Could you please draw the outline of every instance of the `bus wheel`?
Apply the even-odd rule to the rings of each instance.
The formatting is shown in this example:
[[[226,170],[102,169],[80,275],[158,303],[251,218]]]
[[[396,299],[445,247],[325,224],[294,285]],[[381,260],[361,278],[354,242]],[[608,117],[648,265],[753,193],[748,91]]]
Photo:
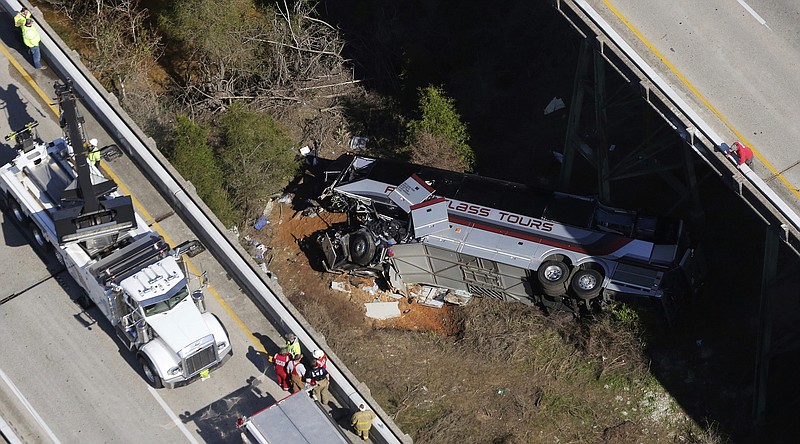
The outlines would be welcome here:
[[[598,296],[602,287],[603,277],[600,272],[592,269],[586,269],[582,270],[578,270],[574,275],[571,280],[570,286],[574,293],[579,299],[586,300],[592,299]]]
[[[544,292],[547,296],[559,296],[566,293],[566,283],[569,277],[569,267],[563,262],[555,260],[549,260],[544,262],[537,268],[537,278],[541,285]]]
[[[350,253],[352,262],[362,266],[368,265],[374,257],[376,252],[376,246],[370,235],[363,231],[358,231],[358,232],[351,234],[349,239]]]

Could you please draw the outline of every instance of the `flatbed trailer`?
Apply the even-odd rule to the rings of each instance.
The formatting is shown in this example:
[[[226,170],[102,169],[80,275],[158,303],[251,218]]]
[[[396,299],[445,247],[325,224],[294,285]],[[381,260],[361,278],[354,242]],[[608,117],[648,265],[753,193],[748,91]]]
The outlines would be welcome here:
[[[346,444],[350,443],[338,426],[318,402],[310,398],[307,392],[301,391],[286,397],[249,417],[241,418],[238,424],[244,443],[275,444]]]

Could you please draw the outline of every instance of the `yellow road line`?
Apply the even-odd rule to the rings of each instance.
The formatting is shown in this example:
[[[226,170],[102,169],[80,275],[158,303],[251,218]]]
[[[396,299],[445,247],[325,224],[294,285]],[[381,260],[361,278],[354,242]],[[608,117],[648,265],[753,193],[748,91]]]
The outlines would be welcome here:
[[[237,324],[253,344],[257,350],[263,353],[267,353],[260,341],[259,341],[216,291],[213,287],[207,285],[207,289],[222,307]],[[152,217],[113,171],[102,162],[100,168],[106,176],[116,182],[121,193],[130,196],[136,209],[145,220],[154,220]],[[150,226],[168,242],[173,247],[175,244],[156,221]],[[201,274],[191,261],[187,257],[185,259],[191,273],[197,276]]]
[[[6,46],[0,43],[0,50],[6,57],[9,61],[22,76],[25,80],[43,100],[45,103],[58,118],[59,114],[58,109],[51,103],[52,99],[45,94],[34,80],[30,76],[27,72],[15,59],[8,50]]]
[[[699,100],[731,130],[737,138],[748,146],[751,147],[756,157],[766,166],[773,176],[778,178],[795,197],[800,198],[800,191],[787,180],[760,152],[753,148],[750,142],[737,130],[733,126],[686,78],[682,73],[643,36],[640,31],[631,24],[629,20],[625,17],[611,4],[609,0],[602,0],[612,13],[617,16],[636,37],[655,55],[663,62],[694,95]]]
[[[51,102],[51,98],[47,96],[25,70],[13,57],[4,45],[0,42],[0,50],[40,97],[58,119],[59,113],[58,108]],[[207,289],[250,340],[258,351],[266,354],[267,352],[261,343],[216,291],[213,287],[208,286]],[[153,219],[136,198],[113,171],[104,164],[101,163],[100,167],[104,174],[115,182],[122,193],[130,196],[135,207],[142,217],[146,220],[151,220]],[[167,243],[174,247],[173,242],[160,226],[155,221],[152,225],[153,229],[164,238]],[[188,258],[185,258],[188,267],[192,273],[199,276],[200,272]]]

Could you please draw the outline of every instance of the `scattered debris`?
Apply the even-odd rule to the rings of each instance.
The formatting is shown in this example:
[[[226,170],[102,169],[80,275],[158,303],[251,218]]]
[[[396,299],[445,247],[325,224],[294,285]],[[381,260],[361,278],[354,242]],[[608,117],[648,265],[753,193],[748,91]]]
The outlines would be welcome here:
[[[565,104],[563,100],[559,98],[554,97],[547,106],[544,110],[544,115],[550,114],[558,110],[565,108]]]
[[[333,281],[331,283],[331,288],[334,290],[348,293],[352,292],[347,288],[345,283],[341,282]]]
[[[444,301],[451,304],[462,306],[468,304],[472,297],[472,294],[462,290],[457,290],[453,291],[448,291],[444,296]]]
[[[364,151],[369,140],[369,138],[367,137],[352,137],[349,144],[349,149],[356,151]]]
[[[417,303],[431,307],[440,308],[444,306],[444,296],[448,291],[447,289],[422,285],[409,286],[409,291],[415,298]]]
[[[366,311],[366,316],[370,318],[383,320],[398,317],[402,314],[401,313],[398,306],[398,302],[379,302],[365,303]]]

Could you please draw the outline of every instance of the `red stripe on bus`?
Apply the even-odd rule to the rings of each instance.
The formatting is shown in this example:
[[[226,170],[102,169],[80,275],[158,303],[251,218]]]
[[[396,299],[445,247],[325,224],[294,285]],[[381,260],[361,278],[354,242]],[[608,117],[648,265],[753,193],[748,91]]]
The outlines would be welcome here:
[[[603,245],[596,246],[590,250],[592,246],[584,247],[567,244],[551,238],[537,237],[527,233],[507,227],[499,228],[495,226],[481,224],[454,216],[449,215],[449,220],[452,222],[486,231],[509,236],[533,242],[556,247],[593,256],[605,256],[617,251],[632,241],[632,239],[621,236],[613,236],[614,240]],[[604,239],[608,239],[609,235],[604,235]]]

